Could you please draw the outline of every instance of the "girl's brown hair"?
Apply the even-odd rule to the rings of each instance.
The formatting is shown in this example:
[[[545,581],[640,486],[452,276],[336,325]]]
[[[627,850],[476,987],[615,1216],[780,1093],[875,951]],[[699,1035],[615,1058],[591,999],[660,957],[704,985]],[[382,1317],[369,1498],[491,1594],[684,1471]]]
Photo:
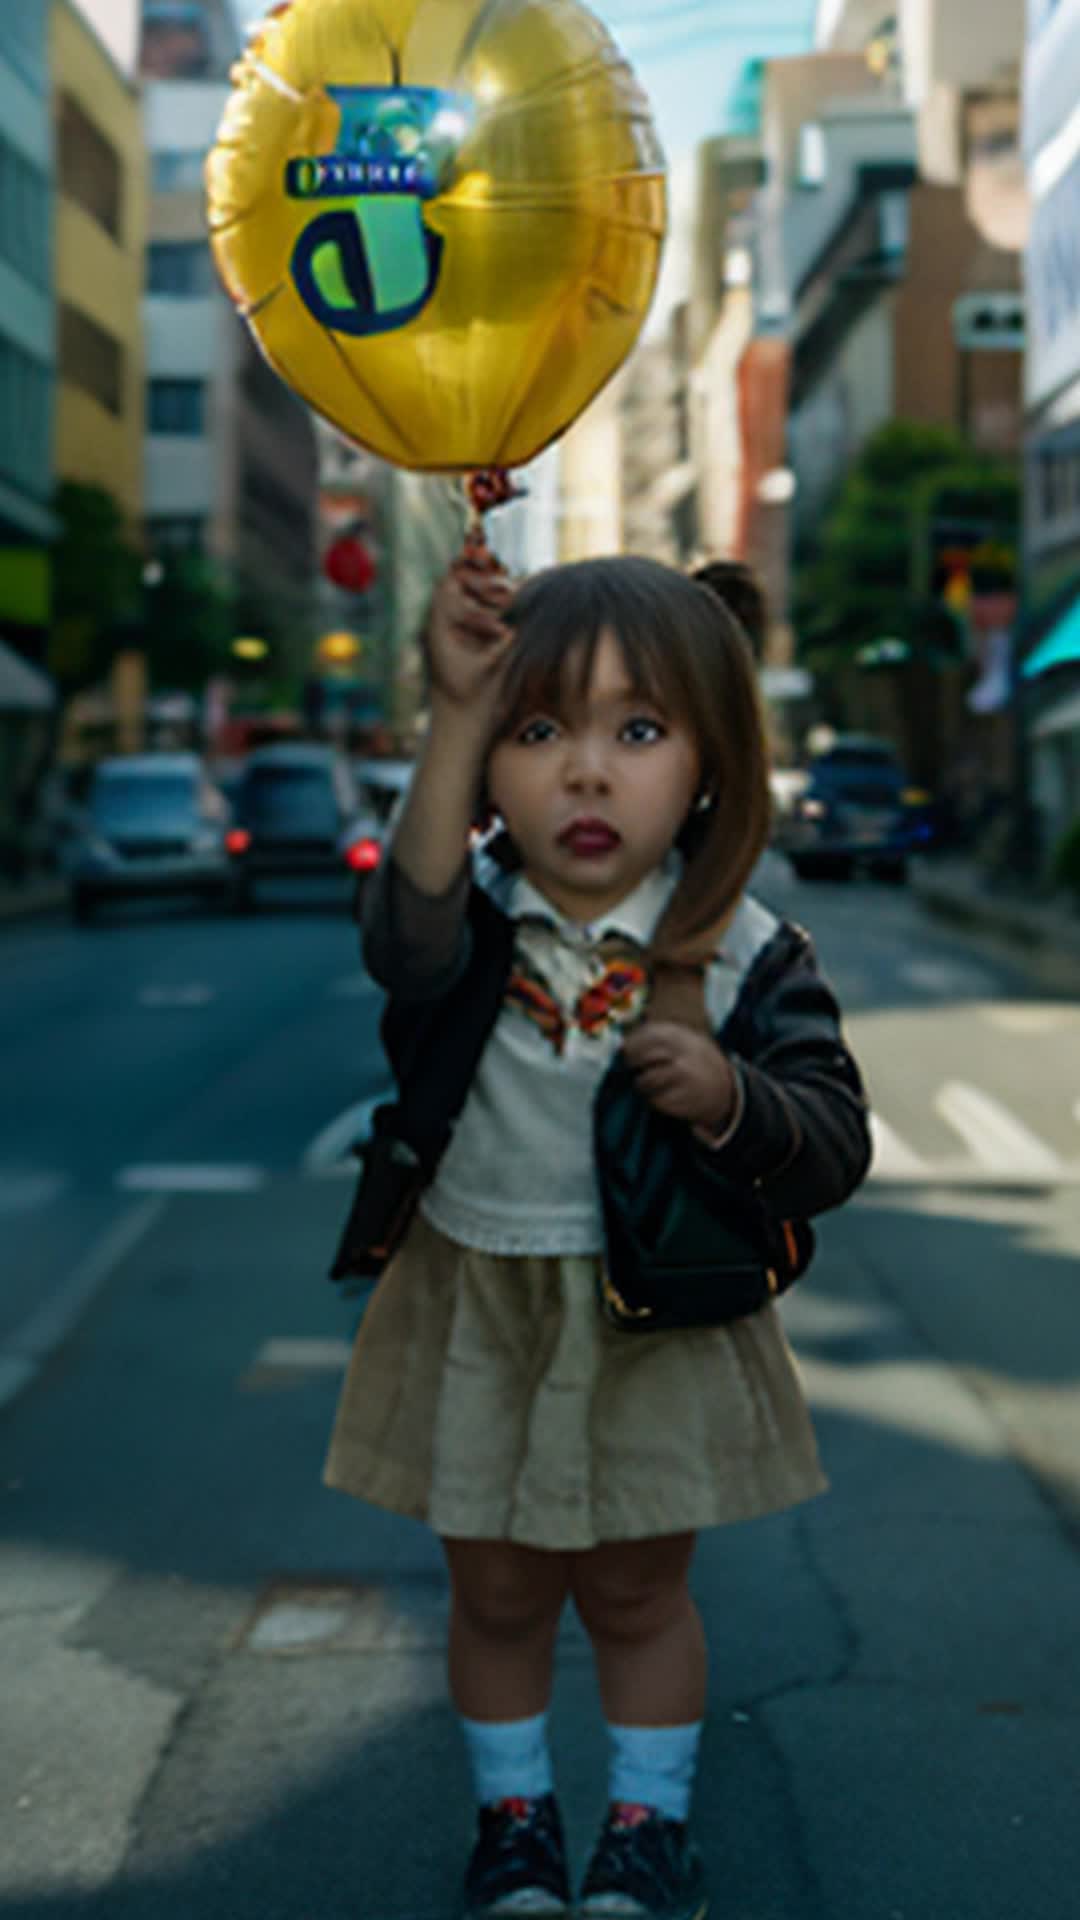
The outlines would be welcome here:
[[[691,733],[700,754],[702,790],[712,801],[706,811],[692,813],[679,840],[687,864],[653,940],[653,960],[676,965],[699,965],[708,959],[736,908],[768,839],[771,808],[763,715],[751,651],[738,624],[712,590],[665,566],[643,557],[622,556],[561,565],[530,578],[520,588],[506,617],[518,636],[509,658],[499,730],[503,735],[538,709],[559,714],[586,693],[600,640],[607,631],[615,636],[633,686]]]

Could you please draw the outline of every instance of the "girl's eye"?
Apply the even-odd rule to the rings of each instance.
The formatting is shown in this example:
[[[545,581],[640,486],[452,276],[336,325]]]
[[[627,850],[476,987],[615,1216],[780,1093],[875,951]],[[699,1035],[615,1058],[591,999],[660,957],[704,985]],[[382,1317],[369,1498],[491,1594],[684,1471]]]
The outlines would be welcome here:
[[[529,745],[542,743],[554,738],[556,731],[555,723],[545,718],[535,718],[518,731],[516,738],[519,744]]]
[[[620,732],[620,738],[632,744],[651,744],[665,737],[666,731],[663,723],[658,719],[643,715],[633,717],[626,722]]]

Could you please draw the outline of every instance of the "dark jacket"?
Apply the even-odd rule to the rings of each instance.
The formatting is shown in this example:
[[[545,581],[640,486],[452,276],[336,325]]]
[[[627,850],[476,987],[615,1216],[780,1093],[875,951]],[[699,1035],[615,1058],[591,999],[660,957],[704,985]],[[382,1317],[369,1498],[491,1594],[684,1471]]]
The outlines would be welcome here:
[[[812,941],[804,930],[758,909],[758,939],[716,1036],[741,1081],[741,1117],[730,1140],[719,1149],[701,1146],[691,1128],[675,1122],[669,1133],[684,1164],[724,1178],[734,1191],[752,1191],[774,1222],[804,1222],[844,1202],[865,1178],[872,1157],[867,1104],[858,1068],[844,1042],[837,1003],[817,968]],[[386,938],[387,921],[408,919],[407,911],[388,911],[387,892],[409,886],[386,869],[370,917],[364,952],[374,976],[389,989],[381,1036],[397,1089],[397,1100],[377,1110],[371,1142],[363,1149],[364,1171],[332,1272],[333,1279],[377,1275],[400,1239],[421,1192],[437,1170],[503,1000],[514,949],[514,923],[486,887],[466,880],[443,905],[446,932],[419,967],[410,960],[409,947]],[[807,1265],[813,1237],[806,1232],[799,1271]]]

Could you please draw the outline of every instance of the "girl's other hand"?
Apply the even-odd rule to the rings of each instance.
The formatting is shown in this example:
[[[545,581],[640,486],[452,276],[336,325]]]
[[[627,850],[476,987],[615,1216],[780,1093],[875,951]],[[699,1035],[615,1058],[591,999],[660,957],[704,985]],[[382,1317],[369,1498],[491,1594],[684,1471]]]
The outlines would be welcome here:
[[[426,645],[434,695],[453,707],[494,703],[500,687],[504,663],[514,635],[503,619],[515,591],[501,563],[479,542],[469,542],[436,588],[427,624]]]
[[[623,1055],[634,1074],[639,1091],[657,1110],[711,1133],[721,1133],[733,1116],[736,1098],[735,1074],[725,1054],[711,1038],[679,1023],[646,1020],[625,1037]]]

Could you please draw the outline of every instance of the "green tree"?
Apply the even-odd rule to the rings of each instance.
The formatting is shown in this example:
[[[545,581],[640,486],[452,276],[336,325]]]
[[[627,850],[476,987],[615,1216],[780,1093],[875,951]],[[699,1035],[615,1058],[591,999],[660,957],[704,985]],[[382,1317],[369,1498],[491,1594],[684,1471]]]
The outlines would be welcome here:
[[[161,556],[148,570],[141,617],[142,640],[147,656],[151,685],[160,688],[198,691],[214,673],[228,670],[233,629],[233,596],[211,562],[196,553],[169,553]]]
[[[105,489],[65,481],[58,488],[54,504],[61,531],[53,552],[53,612],[49,659],[50,669],[65,690],[75,690],[95,682],[107,672],[121,631],[139,615],[141,595],[141,560],[129,539],[121,507]]]
[[[797,560],[794,605],[801,655],[824,669],[852,661],[861,650],[888,636],[911,646],[947,650],[956,631],[950,616],[933,592],[929,548],[936,501],[951,497],[969,518],[982,514],[1002,529],[1015,528],[1019,512],[1019,482],[1011,465],[977,454],[961,436],[948,429],[900,421],[887,424],[871,436],[850,471],[813,552]]]

